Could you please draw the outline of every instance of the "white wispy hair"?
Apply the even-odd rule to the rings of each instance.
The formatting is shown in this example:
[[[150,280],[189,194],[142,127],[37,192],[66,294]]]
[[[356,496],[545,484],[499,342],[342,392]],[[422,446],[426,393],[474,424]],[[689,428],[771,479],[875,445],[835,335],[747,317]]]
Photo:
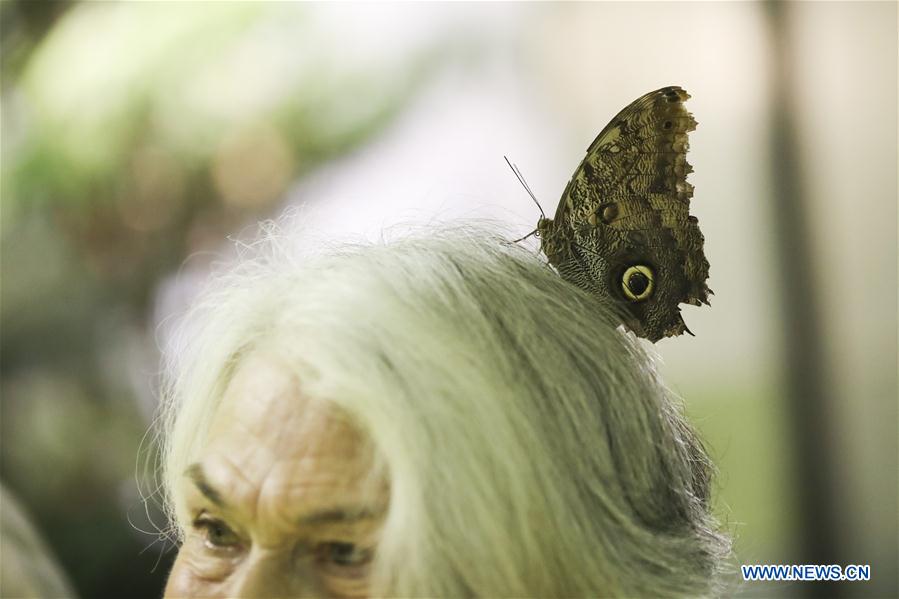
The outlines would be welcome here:
[[[476,224],[438,225],[395,240],[299,252],[277,225],[269,222],[258,241],[244,246],[238,260],[219,273],[185,320],[182,336],[169,353],[163,407],[163,481],[170,518],[180,532],[190,523],[177,492],[184,469],[198,458],[220,397],[241,357],[257,347],[275,348],[295,369],[304,394],[336,404],[367,436],[390,483],[390,506],[374,563],[375,596],[507,597],[698,596],[716,593],[715,578],[730,546],[709,513],[710,464],[703,448],[658,378],[652,363],[636,340],[618,330],[605,304],[564,281],[535,254]]]

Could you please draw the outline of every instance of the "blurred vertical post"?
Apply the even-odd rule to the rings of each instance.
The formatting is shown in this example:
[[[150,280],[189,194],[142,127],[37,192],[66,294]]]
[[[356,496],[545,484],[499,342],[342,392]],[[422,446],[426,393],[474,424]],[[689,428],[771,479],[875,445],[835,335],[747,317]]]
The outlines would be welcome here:
[[[790,419],[789,428],[795,456],[792,466],[797,499],[798,562],[812,564],[843,564],[838,534],[840,521],[836,500],[838,474],[836,470],[835,451],[834,397],[830,386],[821,322],[821,309],[807,215],[810,208],[803,180],[803,165],[796,119],[798,104],[796,71],[798,58],[794,48],[790,20],[791,2],[769,1],[764,5],[772,43],[770,102],[770,153],[772,190],[769,211],[776,245],[774,254],[777,266],[782,319],[783,380]],[[794,587],[794,591],[804,592],[809,596],[839,597],[845,594],[838,583],[817,582]]]

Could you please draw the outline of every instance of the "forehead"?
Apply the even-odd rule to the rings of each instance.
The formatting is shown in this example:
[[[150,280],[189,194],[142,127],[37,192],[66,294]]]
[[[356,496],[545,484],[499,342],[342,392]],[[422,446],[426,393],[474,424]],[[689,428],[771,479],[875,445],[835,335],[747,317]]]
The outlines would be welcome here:
[[[343,503],[356,503],[368,497],[367,481],[371,463],[371,453],[363,435],[333,404],[304,395],[300,381],[287,365],[275,355],[256,351],[240,360],[224,393],[212,423],[207,444],[198,461],[209,483],[219,491],[227,503],[259,515],[270,511],[281,513],[288,508],[298,519],[306,512],[330,508]]]
[[[302,393],[300,381],[284,361],[269,352],[253,351],[240,360],[224,392],[210,429],[210,445],[235,437],[246,439],[252,438],[268,449],[291,453],[305,450],[338,436],[344,445],[360,445],[362,437],[345,416],[327,402],[310,398]]]

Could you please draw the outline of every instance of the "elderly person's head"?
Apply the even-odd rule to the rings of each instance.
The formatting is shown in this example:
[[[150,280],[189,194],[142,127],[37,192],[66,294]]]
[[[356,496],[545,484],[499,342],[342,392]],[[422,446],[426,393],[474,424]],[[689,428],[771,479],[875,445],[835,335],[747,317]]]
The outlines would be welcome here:
[[[171,515],[183,542],[167,586],[167,596],[292,597],[327,596],[483,597],[694,596],[708,593],[727,544],[709,515],[709,462],[635,341],[617,329],[604,304],[562,280],[533,254],[483,232],[460,229],[383,244],[349,247],[295,259],[273,239],[254,245],[254,254],[220,277],[191,314],[182,345],[171,363],[166,397],[164,477]]]

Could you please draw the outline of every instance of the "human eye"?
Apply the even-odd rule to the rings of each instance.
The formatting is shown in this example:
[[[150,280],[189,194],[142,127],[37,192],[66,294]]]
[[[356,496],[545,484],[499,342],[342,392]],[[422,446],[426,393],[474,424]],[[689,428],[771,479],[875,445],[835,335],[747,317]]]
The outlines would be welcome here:
[[[194,520],[192,524],[193,528],[201,535],[205,546],[209,549],[221,551],[235,551],[241,547],[241,540],[237,534],[223,520],[214,517],[202,511]]]
[[[372,560],[374,552],[371,548],[362,547],[352,542],[330,541],[318,545],[316,553],[317,559],[325,573],[332,576],[338,576],[348,578],[358,578],[365,575]]]

